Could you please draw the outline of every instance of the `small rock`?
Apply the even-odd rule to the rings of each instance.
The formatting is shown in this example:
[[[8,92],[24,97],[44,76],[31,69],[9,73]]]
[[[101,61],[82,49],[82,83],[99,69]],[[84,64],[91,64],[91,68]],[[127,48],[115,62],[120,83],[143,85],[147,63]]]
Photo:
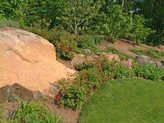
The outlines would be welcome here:
[[[164,51],[164,45],[160,45],[158,48],[163,51]]]
[[[155,63],[153,60],[152,61],[150,57],[143,55],[138,55],[136,56],[136,60],[140,65],[151,64],[155,64]]]
[[[120,62],[121,61],[118,55],[116,54],[110,53],[104,56],[110,61],[114,61],[113,60],[117,62]]]
[[[82,54],[80,54],[78,55],[84,58],[86,56]]]
[[[88,55],[92,54],[92,51],[89,49],[84,49],[84,53]]]
[[[32,91],[16,83],[14,84],[8,88],[8,101],[10,102],[14,102],[19,100],[30,101],[28,100],[33,100],[34,99],[34,95]]]
[[[35,91],[37,92],[34,92],[34,98],[35,100],[39,100],[39,99],[43,98],[43,94],[39,91]]]
[[[8,95],[8,91],[9,87],[8,85],[6,86],[5,86],[1,88],[0,89],[0,103],[8,102],[7,101]]]
[[[127,60],[122,61],[122,64],[126,67],[130,69],[132,68],[133,64],[134,61],[130,58],[126,61]]]
[[[71,62],[71,66],[74,67],[74,65],[81,64],[86,61],[85,60],[85,59],[83,55],[81,54],[75,54]]]
[[[164,68],[164,60],[160,60],[162,61],[157,61],[156,64],[159,68]]]

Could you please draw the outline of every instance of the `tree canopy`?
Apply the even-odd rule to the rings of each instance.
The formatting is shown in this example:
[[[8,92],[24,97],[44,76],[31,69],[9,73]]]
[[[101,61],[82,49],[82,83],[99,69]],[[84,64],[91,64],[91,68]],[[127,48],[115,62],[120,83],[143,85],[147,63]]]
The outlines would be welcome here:
[[[128,39],[149,44],[164,44],[164,1],[160,0],[156,1],[157,0],[6,0],[0,0],[1,4],[0,5],[0,21],[4,20],[3,19],[16,21],[23,26],[34,27],[38,27],[42,28],[51,29],[59,27],[64,29],[71,33],[78,35],[83,34],[98,34],[105,35],[107,39],[113,41],[119,37]]]

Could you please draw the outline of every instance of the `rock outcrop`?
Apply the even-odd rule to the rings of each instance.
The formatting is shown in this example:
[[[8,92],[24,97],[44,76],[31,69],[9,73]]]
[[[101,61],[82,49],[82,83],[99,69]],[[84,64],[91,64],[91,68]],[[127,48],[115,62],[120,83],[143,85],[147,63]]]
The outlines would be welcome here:
[[[46,40],[39,36],[29,32],[22,30],[14,28],[4,27],[6,28],[0,28],[0,87],[2,87],[16,83],[33,91],[37,91],[38,90],[42,92],[47,93],[49,92],[50,84],[50,83],[54,83],[55,81],[66,77],[70,74],[72,74],[76,71],[68,68],[56,60],[56,55],[54,46]]]
[[[164,60],[160,59],[162,60],[154,60],[147,56],[143,55],[137,55],[136,58],[137,64],[138,62],[141,66],[144,65],[149,64],[153,64],[160,68],[164,68]]]
[[[14,102],[19,100],[30,101],[30,100],[34,100],[34,93],[30,90],[16,83],[12,84],[14,85],[8,86],[8,85],[4,87],[0,88],[0,101],[1,103],[6,102]]]

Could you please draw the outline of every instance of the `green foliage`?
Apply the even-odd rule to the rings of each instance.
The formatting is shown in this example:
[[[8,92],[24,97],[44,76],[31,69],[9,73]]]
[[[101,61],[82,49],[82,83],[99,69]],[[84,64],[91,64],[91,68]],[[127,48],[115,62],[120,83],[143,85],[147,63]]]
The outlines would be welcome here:
[[[7,0],[1,0],[0,9],[0,14],[1,14],[6,18],[14,19],[17,20],[19,18],[21,21],[24,17],[24,11],[21,9],[24,9],[25,6],[23,5],[27,2],[23,0],[11,0],[5,1]]]
[[[113,62],[108,62],[106,61],[102,63],[102,71],[104,74],[108,73],[109,74],[111,79],[115,79],[128,78],[134,77],[134,75],[133,70],[127,68],[120,64]]]
[[[71,48],[69,47],[65,47],[65,45],[61,45],[59,49],[59,46],[57,49],[56,47],[57,57],[60,58],[67,60],[71,60],[73,57],[73,53]]]
[[[5,1],[7,0],[1,0],[0,9],[0,14],[1,14],[6,18],[12,19],[13,20],[20,21],[18,22],[27,26],[35,26],[45,28],[51,28],[55,26],[58,26],[60,22],[58,19],[57,21],[57,17],[60,16],[62,8],[63,8],[63,2],[60,0],[11,0]]]
[[[164,44],[164,25],[163,21],[164,15],[164,10],[163,5],[164,7],[164,1],[162,0],[154,1],[156,0],[144,0],[142,1],[138,0],[134,2],[133,9],[139,8],[140,10],[135,13],[140,14],[142,14],[143,15],[145,19],[150,20],[145,23],[146,25],[147,26],[151,28],[156,31],[156,33],[152,33],[148,38],[147,41],[148,44],[152,44],[156,45],[160,44]]]
[[[92,68],[90,69],[81,71],[78,76],[77,80],[80,80],[76,83],[80,85],[78,86],[84,86],[87,90],[88,91],[92,90],[96,90],[100,88],[102,84],[102,80],[100,79],[102,79],[101,75],[97,69],[96,68]]]
[[[95,67],[95,63],[93,62],[89,62],[91,63],[86,63],[78,64],[74,65],[75,69],[79,71],[86,70],[90,69]]]
[[[135,41],[136,43],[140,43],[145,41],[149,35],[153,32],[150,28],[145,27],[145,20],[142,16],[138,15],[134,15],[134,16],[128,14],[124,12],[123,12],[122,8],[118,5],[112,4],[110,4],[106,6],[106,8],[101,10],[95,17],[91,25],[93,25],[93,29],[92,27],[91,29],[98,34],[102,34],[106,36],[107,40],[114,42],[117,38],[122,37]]]
[[[98,6],[96,5],[94,0],[65,0],[65,5],[64,9],[62,13],[62,16],[58,18],[62,21],[63,26],[69,31],[75,34],[77,34],[81,33],[85,30],[86,30],[87,27],[89,22],[97,12],[98,10]]]
[[[13,118],[18,123],[59,123],[60,121],[54,113],[54,112],[51,111],[45,106],[36,102],[32,102],[24,103],[26,102],[21,102],[19,105],[19,106],[16,111]]]
[[[150,64],[148,65],[140,66],[138,65],[134,67],[134,72],[136,76],[146,78],[144,79],[155,80],[164,80],[164,69],[163,68],[159,68],[154,65]]]
[[[81,35],[83,36],[79,36],[77,39],[77,47],[79,48],[83,48],[84,49],[88,48],[92,49],[95,48],[96,45],[101,44],[99,43],[103,40],[103,36],[99,36],[85,35]]]
[[[83,104],[88,100],[93,93],[102,87],[107,85],[108,84],[110,80],[117,79],[127,78],[140,77],[151,80],[164,80],[164,70],[161,68],[156,67],[158,66],[150,65],[141,66],[137,65],[133,67],[135,68],[130,69],[125,67],[121,64],[114,62],[110,62],[107,60],[102,58],[96,62],[92,62],[80,64],[75,67],[79,71],[75,78],[71,80],[65,80],[59,81],[63,83],[62,87],[60,87],[61,91],[61,99],[59,99],[59,103],[60,103],[64,106],[68,106],[74,108],[82,108]],[[64,86],[65,84],[68,85],[68,83],[72,83],[73,84],[68,86]]]
[[[133,40],[138,43],[150,43],[148,44],[155,43],[153,44],[163,43],[163,26],[162,20],[163,12],[162,0],[160,0],[157,2],[150,0],[138,1],[140,0],[134,1],[130,0],[126,1],[125,0],[121,1],[119,0],[115,1],[99,0],[43,0],[1,0],[0,9],[0,18],[5,18],[10,21],[10,20],[18,22],[23,28],[27,26],[30,27],[38,27],[42,28],[51,29],[58,27],[62,27],[71,33],[78,34],[96,34],[100,35],[101,34],[105,36],[107,40],[114,41],[119,37],[127,38],[128,39]],[[148,8],[152,9],[150,11],[146,11],[150,9]],[[148,21],[143,18],[144,16]],[[152,31],[151,29],[156,30]],[[140,15],[143,14],[143,16]]]
[[[86,95],[86,91],[85,89],[81,87],[79,89],[79,86],[75,85],[71,86],[69,89],[65,90],[62,90],[62,96],[60,102],[63,106],[66,106],[71,107],[75,109],[76,108],[82,108],[82,107],[86,101],[87,97]]]
[[[105,35],[107,39],[107,40],[112,41],[116,40],[120,35],[121,28],[121,24],[123,19],[123,14],[121,9],[119,5],[108,5],[105,12],[103,11],[96,15],[96,16],[94,20],[92,25],[94,25],[93,29],[97,32],[96,33]]]
[[[140,43],[144,43],[148,36],[152,33],[154,32],[149,28],[145,27],[145,20],[142,16],[138,15],[134,15],[133,19],[133,23],[132,27],[129,28],[132,28],[128,31],[130,31],[130,35],[125,35],[125,37],[128,36],[126,37],[134,41],[138,44]]]
[[[134,77],[134,74],[132,70],[130,70],[127,68],[121,65],[117,65],[117,64],[113,66],[111,70],[110,68],[109,70],[111,73],[111,74],[115,80],[116,79],[127,78]]]
[[[132,49],[131,51],[138,55],[145,55],[150,57],[154,59],[160,59],[164,58],[164,52],[162,51],[160,51],[152,49],[144,50]]]
[[[54,27],[54,26],[58,26],[62,23],[56,18],[60,17],[61,13],[62,12],[64,7],[62,6],[64,5],[63,0],[29,0],[31,1],[27,4],[27,8],[31,11],[28,11],[25,17],[26,17],[25,20],[26,22],[25,23],[30,26],[36,26],[38,27],[50,29]]]
[[[19,23],[10,19],[4,19],[6,18],[1,19],[0,17],[0,27],[6,27],[4,26],[15,27],[20,28],[21,27]]]

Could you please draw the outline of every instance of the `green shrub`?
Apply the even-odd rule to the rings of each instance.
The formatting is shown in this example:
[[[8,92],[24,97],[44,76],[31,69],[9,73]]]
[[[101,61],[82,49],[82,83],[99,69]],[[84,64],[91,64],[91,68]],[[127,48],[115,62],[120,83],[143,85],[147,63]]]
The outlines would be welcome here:
[[[145,41],[150,34],[154,32],[154,31],[147,27],[145,25],[146,20],[145,20],[143,16],[139,15],[135,15],[133,16],[125,14],[124,17],[125,17],[123,23],[122,21],[121,37],[124,38],[131,40],[138,44],[141,43],[145,43]]]
[[[92,48],[96,46],[97,44],[101,44],[100,43],[103,39],[103,37],[99,36],[85,35],[81,36],[80,35],[77,39],[77,47],[85,49],[86,48]]]
[[[80,87],[74,84],[75,85],[72,85],[69,89],[63,90],[62,91],[62,96],[60,102],[63,106],[66,106],[71,107],[75,109],[76,108],[82,108],[83,104],[85,103],[87,98],[86,93],[87,93],[85,89],[82,87]]]
[[[129,38],[134,41],[138,44],[140,43],[144,43],[147,38],[150,34],[154,32],[155,31],[153,31],[149,28],[145,26],[145,21],[146,21],[143,16],[137,15],[135,15],[133,19],[133,27],[131,31],[131,36],[130,34]]]
[[[133,77],[134,75],[133,71],[128,69],[117,63],[111,62],[105,59],[102,59],[97,61],[94,63],[90,62],[88,63],[84,63],[77,66],[76,67],[79,71],[77,75],[72,81],[68,80],[62,80],[62,83],[68,84],[66,83],[72,83],[72,85],[69,85],[69,88],[64,86],[60,87],[61,89],[61,96],[60,103],[64,106],[68,106],[74,108],[81,108],[82,106],[90,96],[93,93],[97,90],[101,88],[102,86],[106,85],[109,80],[114,79],[126,78]]]
[[[0,17],[0,27],[6,27],[4,26],[15,27],[20,28],[21,27],[19,23],[15,21],[10,19],[4,19],[6,18],[1,19]]]
[[[116,65],[113,67],[112,66],[111,73],[113,74],[113,78],[115,79],[128,78],[134,77],[134,74],[132,70],[130,70],[122,65],[118,65],[120,64]]]
[[[134,72],[136,76],[146,78],[144,79],[157,80],[164,80],[164,69],[162,68],[158,68],[156,65],[150,64],[142,66],[139,65],[136,65],[134,68]]]
[[[83,86],[89,91],[92,90],[96,90],[100,88],[102,84],[101,77],[101,73],[99,73],[99,72],[96,68],[92,68],[90,69],[84,70],[80,72],[79,73],[78,77],[76,78],[80,81],[77,82],[80,82],[76,84],[80,84],[78,85]]]
[[[102,66],[102,72],[106,74],[108,73],[109,74],[111,79],[115,79],[128,78],[134,77],[134,73],[132,69],[129,69],[120,64],[113,62],[104,62]]]
[[[95,63],[93,62],[89,62],[91,63],[86,63],[78,64],[74,65],[75,69],[79,71],[86,70],[90,69],[95,67]]]
[[[54,112],[51,111],[45,106],[36,102],[32,102],[24,103],[26,102],[21,102],[14,115],[13,118],[14,121],[17,121],[17,123],[59,123],[60,121],[54,113]]]
[[[72,48],[67,46],[63,44],[64,45],[60,44],[60,46],[56,47],[57,57],[60,58],[67,60],[71,60],[73,57],[73,53]]]
[[[123,18],[123,13],[121,7],[118,5],[108,5],[107,7],[106,5],[106,10],[104,11],[100,11],[100,13],[96,14],[96,18],[95,16],[93,23],[92,21],[91,25],[94,26],[90,28],[95,31],[92,32],[97,32],[95,33],[100,34],[105,35],[105,36],[108,41],[112,41],[112,42],[116,40],[120,35],[121,29],[121,25]]]
[[[67,86],[63,86],[59,88],[61,88],[61,99],[59,100],[62,105],[64,106],[68,106],[74,108],[81,108],[82,106],[89,98],[95,91],[108,84],[109,81],[113,79],[130,78],[137,76],[138,77],[142,77],[146,79],[155,80],[164,80],[164,70],[153,65],[149,65],[141,66],[137,65],[133,67],[135,68],[130,69],[123,66],[122,64],[114,62],[110,62],[106,59],[102,58],[101,59],[94,62],[90,62],[77,65],[76,68],[79,71],[74,79],[70,80],[71,79],[62,81],[62,83],[66,84]],[[69,84],[67,83],[72,83],[72,86],[71,84],[67,85]]]

